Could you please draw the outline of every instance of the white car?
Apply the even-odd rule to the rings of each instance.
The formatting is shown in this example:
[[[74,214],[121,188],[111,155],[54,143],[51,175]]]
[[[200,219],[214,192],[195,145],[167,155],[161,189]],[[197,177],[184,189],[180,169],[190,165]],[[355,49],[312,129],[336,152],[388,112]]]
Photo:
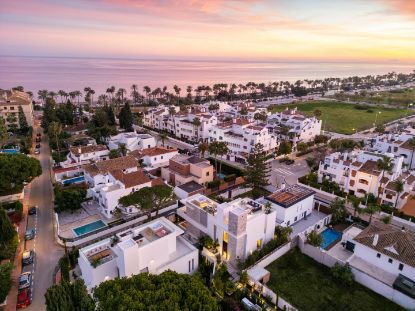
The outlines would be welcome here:
[[[22,289],[29,287],[30,287],[32,278],[31,272],[25,272],[27,273],[22,273],[19,278],[19,290]]]
[[[34,154],[37,154],[35,155],[40,154],[40,150],[39,149],[35,149]]]

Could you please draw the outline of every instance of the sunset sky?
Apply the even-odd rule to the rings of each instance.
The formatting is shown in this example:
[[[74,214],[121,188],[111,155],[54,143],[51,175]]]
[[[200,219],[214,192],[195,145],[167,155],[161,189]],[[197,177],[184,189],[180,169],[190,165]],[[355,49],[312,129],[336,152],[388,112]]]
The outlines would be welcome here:
[[[396,61],[409,62],[415,60],[415,0],[236,0],[232,1],[218,0],[82,0],[0,0],[0,54],[22,56],[60,56],[168,58],[278,60],[321,60]]]

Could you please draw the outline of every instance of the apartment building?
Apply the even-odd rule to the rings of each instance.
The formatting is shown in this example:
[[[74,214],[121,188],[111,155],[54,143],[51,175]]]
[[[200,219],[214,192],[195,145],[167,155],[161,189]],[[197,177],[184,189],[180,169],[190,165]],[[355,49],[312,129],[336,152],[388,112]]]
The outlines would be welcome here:
[[[402,156],[404,160],[404,164],[410,169],[415,169],[415,159],[413,159],[413,152],[415,151],[411,145],[410,146],[409,140],[415,137],[415,132],[412,128],[408,127],[407,129],[399,133],[395,134],[385,134],[377,136],[372,140],[368,149],[375,152],[384,153],[391,153],[397,156]]]
[[[178,155],[178,151],[175,149],[170,149],[162,147],[153,147],[146,149],[140,150],[136,150],[130,153],[130,155],[134,156],[140,164],[144,166],[144,169],[148,171],[168,166],[170,159]]]
[[[321,132],[322,121],[317,119],[316,117],[307,117],[298,111],[297,108],[292,109],[286,108],[284,111],[273,114],[268,117],[268,127],[281,139],[285,140],[289,140],[295,145],[300,142],[309,142],[314,140],[315,136],[319,135]]]
[[[305,218],[312,213],[314,200],[314,196],[315,192],[310,189],[300,185],[295,184],[285,188],[281,189],[264,198],[257,199],[257,202],[263,205],[270,202],[272,208],[276,213],[276,221],[277,225],[286,226],[292,225]]]
[[[4,90],[0,89],[0,115],[5,121],[6,125],[10,128],[19,128],[19,120],[18,116],[19,108],[21,106],[26,119],[29,126],[33,126],[34,122],[33,113],[32,101],[29,94],[15,90]]]
[[[89,291],[102,282],[116,278],[125,277],[130,277],[142,273],[159,274],[167,270],[170,270],[185,274],[192,274],[198,270],[198,250],[181,236],[184,231],[162,216],[161,217],[150,222],[137,226],[116,234],[115,237],[109,238],[87,246],[80,249],[78,261],[82,276]]]
[[[206,234],[219,243],[219,250],[223,259],[227,261],[235,262],[238,258],[242,260],[255,250],[259,249],[273,238],[275,226],[276,212],[274,211],[267,212],[263,205],[250,199],[237,199],[233,201],[220,204],[200,194],[197,194],[180,201],[185,205],[177,210],[177,214],[186,220],[186,235],[191,238],[196,239]]]
[[[87,146],[81,146],[73,147],[69,148],[69,152],[65,161],[61,162],[60,166],[65,168],[83,165],[93,162],[104,161],[109,159],[109,151],[105,145],[89,145]]]
[[[407,172],[403,171],[403,157],[397,156],[387,153],[383,154],[359,150],[355,151],[342,153],[337,152],[325,157],[324,161],[320,162],[318,173],[318,181],[321,182],[325,179],[336,182],[343,191],[358,197],[363,197],[368,193],[372,193],[380,198],[381,203],[402,208],[413,189],[415,180],[415,176]],[[384,172],[378,168],[377,161],[383,158],[384,156],[392,158],[393,166],[390,172],[386,171]],[[398,179],[404,183],[404,191],[399,194],[396,190],[396,186]]]
[[[209,182],[213,181],[214,175],[214,169],[208,160],[200,158],[196,156],[180,155],[175,156],[169,160],[169,166],[161,168],[161,177],[167,182],[175,186],[177,186],[193,181],[199,184],[204,185]]]
[[[220,123],[211,129],[209,135],[209,142],[218,141],[222,141],[226,143],[229,149],[229,153],[226,158],[231,161],[245,162],[246,157],[249,153],[254,152],[255,145],[259,143],[262,144],[264,151],[270,153],[276,151],[278,144],[277,140],[274,134],[270,134],[266,126],[259,124],[258,125],[246,119],[235,119],[231,121]]]
[[[121,145],[124,145],[128,152],[156,147],[156,141],[154,137],[148,134],[138,134],[134,132],[130,132],[126,133],[121,133],[110,137],[108,142],[108,146],[110,150],[119,149]]]

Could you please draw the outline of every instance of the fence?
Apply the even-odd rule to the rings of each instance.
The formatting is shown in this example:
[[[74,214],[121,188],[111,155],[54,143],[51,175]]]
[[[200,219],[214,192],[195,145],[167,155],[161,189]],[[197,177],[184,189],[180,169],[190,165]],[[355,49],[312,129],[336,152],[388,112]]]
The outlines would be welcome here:
[[[298,245],[302,253],[303,253],[312,258],[316,261],[320,263],[329,267],[333,267],[336,263],[344,264],[346,263],[332,256],[325,251],[320,249],[319,247],[315,247],[305,243],[305,239],[301,236],[299,236],[298,239]]]
[[[263,258],[254,265],[259,267],[264,268],[279,258],[284,255],[292,248],[291,245],[291,241],[289,241],[278,248]]]

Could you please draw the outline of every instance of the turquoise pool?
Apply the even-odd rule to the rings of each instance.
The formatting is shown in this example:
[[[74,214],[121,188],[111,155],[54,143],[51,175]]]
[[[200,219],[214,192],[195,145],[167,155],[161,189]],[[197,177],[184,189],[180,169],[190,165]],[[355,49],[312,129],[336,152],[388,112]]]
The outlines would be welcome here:
[[[342,233],[334,230],[330,228],[326,228],[321,234],[321,235],[323,239],[321,246],[321,248],[326,249],[335,241],[340,239],[342,235]]]
[[[220,174],[217,174],[218,178],[222,179],[226,176],[222,173],[218,173]]]
[[[16,149],[2,149],[4,150],[0,150],[0,153],[11,154],[17,154],[20,152]]]
[[[67,185],[76,183],[80,183],[84,181],[84,176],[78,176],[80,177],[76,177],[68,179],[62,181],[63,185]]]
[[[108,226],[101,220],[99,220],[94,222],[75,228],[73,230],[77,237],[78,236],[84,235],[86,234],[95,231],[99,229]]]

